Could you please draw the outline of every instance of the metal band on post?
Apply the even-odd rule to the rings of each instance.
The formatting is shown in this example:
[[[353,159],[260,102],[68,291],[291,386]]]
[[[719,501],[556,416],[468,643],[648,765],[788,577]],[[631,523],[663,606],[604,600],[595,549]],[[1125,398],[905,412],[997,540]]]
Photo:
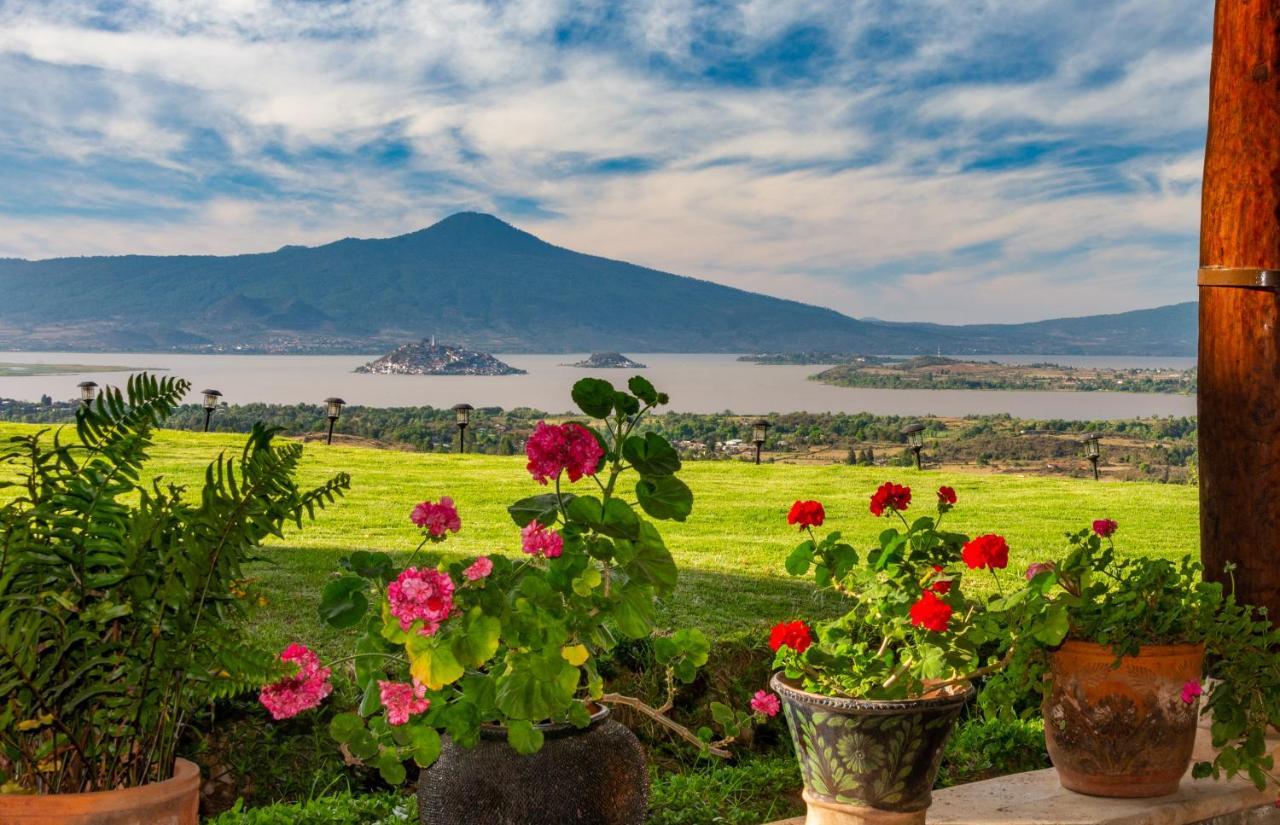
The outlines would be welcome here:
[[[1198,272],[1198,286],[1205,286],[1280,290],[1280,271],[1249,267],[1236,268],[1209,266],[1200,268]]]

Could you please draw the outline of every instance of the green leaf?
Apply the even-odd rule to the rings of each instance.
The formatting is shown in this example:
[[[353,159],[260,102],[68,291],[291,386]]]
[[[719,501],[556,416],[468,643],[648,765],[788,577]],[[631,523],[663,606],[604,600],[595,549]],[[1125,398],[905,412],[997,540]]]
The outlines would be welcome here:
[[[583,378],[575,383],[571,392],[572,399],[584,413],[594,418],[601,419],[607,418],[613,410],[615,395],[615,391],[612,385],[607,381],[595,378]]]
[[[599,532],[614,538],[629,539],[636,539],[640,534],[640,523],[639,518],[630,505],[619,499],[609,499],[604,505]]]
[[[573,579],[572,584],[572,588],[577,595],[584,597],[588,597],[595,588],[599,587],[602,582],[602,575],[599,569],[593,566],[588,566],[579,576]]]
[[[341,565],[346,569],[364,578],[384,581],[388,581],[395,576],[394,570],[395,566],[391,557],[383,552],[373,552],[360,550],[352,553],[341,561]]]
[[[602,524],[603,518],[603,507],[600,500],[594,496],[578,496],[564,508],[569,521],[580,524],[597,530]]]
[[[486,615],[481,607],[476,606],[467,612],[462,622],[462,633],[454,639],[452,650],[456,658],[463,666],[480,667],[489,661],[498,649],[501,630],[501,622],[497,617]]]
[[[499,675],[496,702],[498,709],[510,719],[541,720],[557,716],[567,710],[576,690],[580,671],[564,660],[557,648],[545,652],[517,654],[508,658],[508,671]]]
[[[619,559],[624,571],[632,580],[653,585],[657,593],[665,594],[673,591],[678,581],[678,568],[669,550],[665,545],[657,528],[647,522],[641,522],[640,527],[640,537],[638,541],[626,543],[626,553],[619,553]],[[619,542],[619,548],[625,543]]]
[[[648,585],[631,583],[617,591],[617,600],[614,605],[612,614],[619,631],[629,638],[638,639],[648,636],[652,631],[655,621],[655,610],[653,602],[653,589]]]
[[[406,779],[407,773],[394,748],[385,748],[378,755],[375,764],[383,780],[394,787],[403,784]]]
[[[350,742],[366,730],[363,719],[355,713],[346,712],[337,714],[329,722],[329,733],[335,741],[345,744]]]
[[[678,453],[665,439],[653,432],[649,432],[642,436],[629,436],[623,444],[623,456],[643,477],[657,477],[670,475],[679,471],[682,465]]]
[[[735,716],[732,709],[722,703],[712,701],[710,705],[713,720],[724,728],[728,728],[734,724]]]
[[[690,662],[699,667],[707,663],[711,646],[710,641],[704,632],[695,628],[687,628],[676,631],[673,635],[673,640]]]
[[[796,547],[789,555],[785,561],[785,569],[791,576],[799,576],[807,574],[814,558],[814,547],[812,541],[805,541]]]
[[[1038,622],[1033,634],[1036,640],[1048,646],[1055,646],[1061,643],[1066,636],[1069,629],[1069,620],[1067,608],[1062,605],[1053,605],[1046,612],[1042,620]]]
[[[356,758],[362,760],[370,760],[379,753],[380,746],[375,737],[367,730],[362,729],[345,743],[349,752]]]
[[[524,755],[531,755],[537,753],[542,747],[544,740],[544,733],[527,720],[517,719],[508,723],[508,742],[517,753]]]
[[[624,416],[629,416],[636,415],[640,409],[639,401],[631,395],[623,392],[615,392],[613,402],[615,409]]]
[[[518,500],[507,508],[515,523],[522,528],[536,520],[548,527],[555,522],[558,510],[558,501],[555,493],[533,496]],[[564,493],[563,498],[568,504],[575,497]]]
[[[686,484],[673,476],[668,475],[655,478],[642,478],[636,485],[636,493],[641,506],[647,514],[656,519],[683,521],[691,514],[693,503],[693,493]]]
[[[409,745],[412,749],[412,757],[416,765],[422,768],[428,767],[438,759],[442,746],[440,735],[432,726],[419,722],[408,727],[407,736]]]
[[[658,400],[658,394],[654,386],[645,377],[638,375],[634,375],[628,381],[628,387],[631,393],[648,405],[655,405]]]
[[[364,591],[368,586],[366,580],[358,576],[345,576],[327,583],[322,591],[318,612],[322,621],[335,628],[342,629],[353,627],[359,623],[367,611],[369,604]]]
[[[431,690],[438,690],[462,677],[465,671],[450,648],[443,645],[437,637],[425,637],[414,633],[406,644],[406,652],[409,658],[411,675]]]

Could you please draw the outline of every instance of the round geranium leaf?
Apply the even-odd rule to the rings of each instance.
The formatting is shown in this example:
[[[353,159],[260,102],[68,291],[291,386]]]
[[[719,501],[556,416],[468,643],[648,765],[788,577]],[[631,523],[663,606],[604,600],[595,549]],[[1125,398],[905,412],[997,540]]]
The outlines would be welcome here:
[[[571,392],[571,397],[581,410],[588,415],[600,419],[607,418],[612,411],[616,392],[611,384],[607,381],[595,378],[583,378],[575,383]]]
[[[344,629],[353,627],[360,623],[368,608],[368,600],[364,590],[368,586],[366,580],[358,576],[345,576],[328,583],[323,589],[318,610],[321,620],[333,628]]]

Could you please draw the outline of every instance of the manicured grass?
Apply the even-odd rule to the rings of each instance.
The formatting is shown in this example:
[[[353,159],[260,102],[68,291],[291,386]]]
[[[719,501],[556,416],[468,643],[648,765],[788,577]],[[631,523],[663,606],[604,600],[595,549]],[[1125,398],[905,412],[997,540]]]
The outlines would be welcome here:
[[[1064,534],[1104,515],[1121,523],[1119,542],[1126,552],[1168,556],[1199,552],[1197,490],[1189,486],[845,466],[753,465],[737,462],[688,462],[681,475],[695,492],[695,512],[685,524],[663,523],[662,531],[681,568],[681,585],[663,607],[663,622],[672,626],[695,625],[721,636],[761,627],[780,619],[828,611],[835,603],[831,597],[815,596],[809,582],[788,578],[781,563],[798,538],[785,522],[786,511],[796,498],[816,498],[826,505],[829,527],[840,529],[859,547],[871,546],[886,522],[873,518],[865,507],[870,493],[885,479],[911,485],[916,495],[912,510],[932,510],[936,486],[949,483],[960,493],[960,507],[947,518],[953,528],[971,534],[999,532],[1011,541],[1013,570],[1061,552]],[[519,551],[518,531],[504,510],[511,500],[543,490],[525,473],[523,458],[398,452],[311,444],[306,449],[301,481],[313,483],[341,470],[352,474],[350,495],[283,542],[273,543],[253,572],[270,603],[254,614],[254,631],[269,643],[297,639],[328,646],[334,638],[314,616],[318,593],[343,554],[358,548],[408,552],[415,544],[415,532],[407,516],[416,501],[448,495],[457,502],[463,521],[463,532],[432,548],[463,555]],[[198,483],[205,465],[221,450],[237,451],[243,436],[161,431],[152,454],[151,471],[179,483]],[[36,430],[33,425],[0,424],[0,438]],[[596,489],[584,480],[574,488]]]

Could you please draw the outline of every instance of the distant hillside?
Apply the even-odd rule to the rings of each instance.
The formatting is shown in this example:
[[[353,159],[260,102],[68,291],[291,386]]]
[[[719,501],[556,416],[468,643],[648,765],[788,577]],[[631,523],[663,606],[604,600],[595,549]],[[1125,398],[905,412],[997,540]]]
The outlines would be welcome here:
[[[559,248],[488,215],[461,212],[421,231],[386,239],[346,239],[315,248],[289,246],[270,253],[229,256],[128,256],[68,258],[34,261],[0,259],[0,348],[128,350],[372,352],[433,335],[482,351],[603,351],[746,352],[822,350],[868,353],[1086,352],[1182,354],[1195,334],[1194,322],[1177,330],[1174,318],[1136,336],[1120,315],[1113,329],[1101,330],[1089,318],[1006,326],[958,327],[861,321],[824,308],[774,298]],[[1148,311],[1160,319],[1172,308]]]

